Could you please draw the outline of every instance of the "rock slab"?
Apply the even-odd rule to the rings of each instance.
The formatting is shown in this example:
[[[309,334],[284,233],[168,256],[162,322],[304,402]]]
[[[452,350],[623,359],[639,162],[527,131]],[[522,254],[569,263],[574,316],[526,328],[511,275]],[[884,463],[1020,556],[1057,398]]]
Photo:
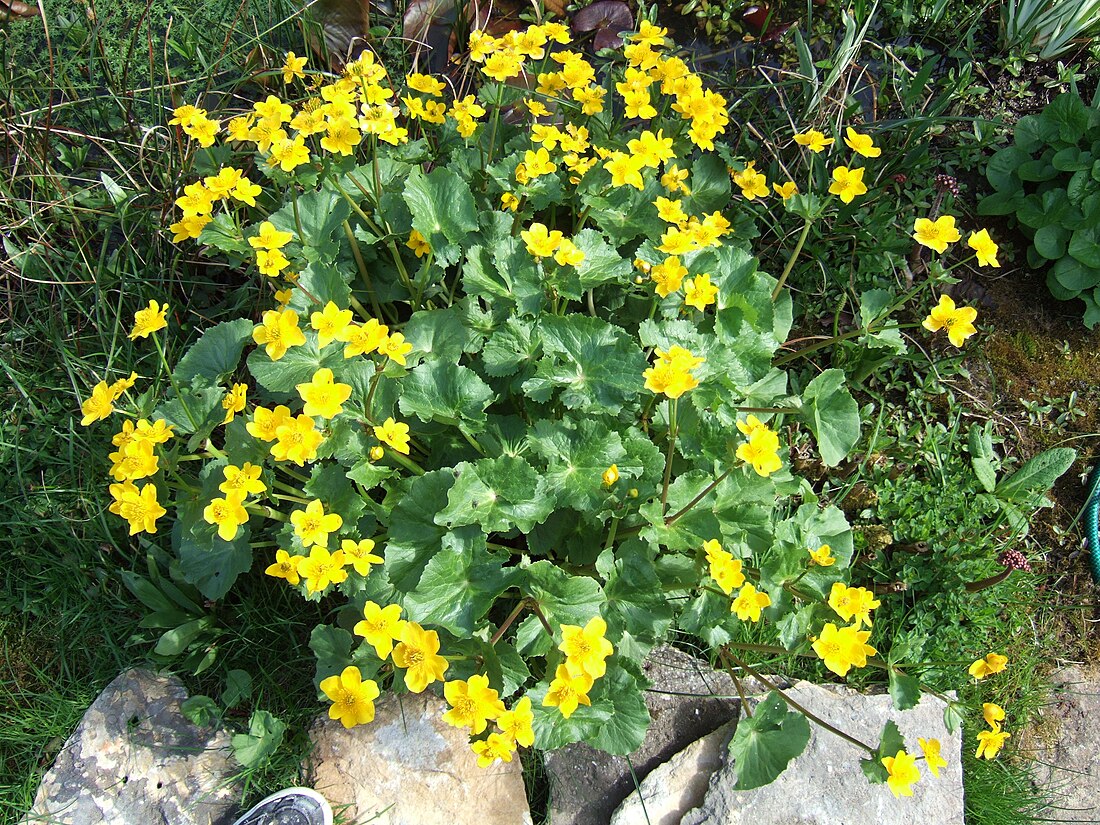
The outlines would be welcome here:
[[[40,784],[33,806],[22,821],[22,825],[148,825],[155,822],[176,825],[215,825],[231,820],[242,790],[232,777],[241,769],[232,758],[229,735],[224,731],[196,726],[184,717],[179,707],[188,694],[178,678],[133,668],[117,677],[91,705]]]
[[[680,825],[684,815],[704,802],[712,775],[723,763],[728,744],[736,728],[736,722],[729,722],[710,734],[696,741],[649,773],[638,789],[632,792],[613,814],[610,825]]]
[[[545,761],[550,786],[549,825],[607,825],[617,807],[636,787],[635,777],[639,783],[654,769],[699,739],[737,718],[740,708],[735,686],[727,674],[711,669],[707,663],[671,646],[659,646],[650,654],[642,668],[652,684],[644,697],[652,720],[642,745],[629,759],[612,756],[582,744],[574,744],[546,754]],[[743,681],[743,690],[755,693],[760,689],[752,680]]]
[[[510,763],[496,763],[487,768],[479,768],[465,731],[447,725],[442,718],[449,706],[436,696],[426,693],[417,695],[388,696],[376,703],[376,717],[372,723],[348,729],[328,718],[319,718],[311,728],[313,786],[350,822],[370,822],[374,825],[425,825],[432,822],[447,825],[532,825],[518,756]]]
[[[1100,751],[1100,675],[1087,673],[1078,667],[1066,667],[1052,675],[1053,693],[1043,712],[1043,718],[1052,734],[1044,742],[1033,736],[1028,739],[1029,746],[1034,748],[1034,779],[1051,798],[1051,809],[1042,814],[1054,821],[1088,823],[1100,822],[1100,764],[1096,756]]]
[[[917,737],[939,739],[948,766],[940,769],[940,778],[933,778],[919,760],[922,776],[910,798],[896,799],[885,784],[870,785],[858,765],[865,752],[811,722],[811,737],[806,749],[773,784],[749,791],[735,791],[736,767],[728,758],[712,776],[703,804],[685,814],[680,825],[895,825],[930,822],[939,825],[964,825],[964,812],[961,755],[961,730],[950,736],[943,723],[943,701],[926,695],[913,710],[895,711],[888,695],[865,695],[841,686],[822,687],[801,681],[785,692],[796,702],[843,731],[869,744],[877,744],[886,720],[895,720],[910,752],[919,753]]]

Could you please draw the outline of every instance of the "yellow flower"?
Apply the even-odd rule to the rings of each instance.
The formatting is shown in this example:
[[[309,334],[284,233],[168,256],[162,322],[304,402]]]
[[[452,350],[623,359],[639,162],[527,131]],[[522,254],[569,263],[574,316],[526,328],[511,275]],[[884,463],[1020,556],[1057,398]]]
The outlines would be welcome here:
[[[595,616],[583,627],[568,625],[561,626],[563,640],[557,648],[567,655],[565,664],[571,675],[586,673],[594,679],[602,677],[606,671],[606,658],[614,652],[613,646],[605,637],[607,626],[601,616]]]
[[[947,329],[949,341],[956,347],[961,347],[967,338],[977,333],[973,323],[978,313],[971,307],[957,307],[952,299],[946,295],[941,295],[939,304],[931,310],[929,316],[921,323],[925,328],[934,333],[942,329]]]
[[[263,407],[257,407],[254,411],[252,421],[246,424],[246,431],[254,437],[266,442],[276,441],[278,428],[293,421],[289,408],[280,404],[273,410],[269,410]]]
[[[735,589],[741,588],[745,583],[745,577],[743,573],[743,562],[739,559],[735,559],[732,554],[722,548],[718,540],[712,539],[706,541],[703,546],[709,566],[709,573],[723,591],[728,595]]]
[[[109,457],[113,463],[110,473],[116,481],[134,481],[151,476],[157,473],[159,468],[159,459],[154,450],[152,443],[144,441],[135,441],[122,447],[118,451],[111,453]]]
[[[158,419],[151,423],[147,419],[142,419],[137,422],[133,437],[135,441],[147,441],[154,444],[164,444],[174,436],[172,429],[173,425],[169,425],[164,419]]]
[[[979,266],[990,266],[997,269],[1001,266],[997,258],[998,246],[989,235],[987,230],[983,229],[975,233],[972,233],[968,240],[968,246],[975,251]]]
[[[732,180],[741,190],[742,196],[749,200],[766,197],[769,193],[766,176],[755,169],[754,162],[750,162],[744,169],[733,174]]]
[[[223,424],[228,424],[234,419],[237,412],[242,412],[246,407],[247,385],[240,383],[236,383],[232,387],[222,400],[221,405],[226,412],[224,417]]]
[[[195,239],[199,238],[204,227],[212,220],[210,216],[206,215],[192,215],[182,217],[180,221],[174,223],[169,226],[169,230],[173,232],[173,242],[176,243],[186,239]]]
[[[235,199],[250,206],[256,207],[256,198],[262,191],[262,187],[243,177],[230,194]]]
[[[817,130],[811,129],[804,133],[798,133],[794,135],[794,139],[797,144],[805,147],[815,153],[820,153],[835,142],[833,138],[826,138],[824,134]]]
[[[413,345],[405,341],[403,334],[399,333],[392,333],[384,338],[378,347],[378,351],[401,366],[406,366],[406,357],[413,349]]]
[[[933,221],[927,218],[919,218],[915,220],[913,238],[920,244],[942,254],[949,244],[960,240],[961,236],[955,224],[955,217],[948,215],[944,215]]]
[[[352,631],[357,635],[363,636],[374,649],[379,659],[385,661],[393,650],[395,642],[401,639],[406,622],[400,618],[401,612],[401,605],[394,604],[383,607],[372,601],[366,601],[363,610],[363,619],[356,623]]]
[[[421,233],[413,228],[410,232],[409,237],[405,245],[414,252],[417,258],[421,258],[428,254],[431,250],[430,245]]]
[[[753,430],[748,437],[748,441],[737,448],[736,457],[751,465],[756,473],[763,477],[768,477],[772,473],[778,471],[782,466],[782,462],[778,454],[779,442],[777,434],[766,427],[762,427]]]
[[[585,260],[585,253],[577,247],[571,239],[563,239],[554,254],[554,260],[560,266],[570,266],[577,267]]]
[[[512,193],[506,192],[501,195],[501,204],[503,208],[512,211],[516,211],[520,203],[520,199]]]
[[[939,778],[939,769],[948,765],[947,761],[943,759],[940,753],[941,749],[941,742],[937,739],[930,739],[918,738],[918,743],[923,753],[928,768],[934,777]]]
[[[830,622],[825,625],[821,633],[811,646],[816,654],[821,658],[828,669],[844,678],[853,666],[861,668],[866,666],[866,656],[876,654],[876,649],[866,643],[872,632],[868,630],[862,631],[855,625],[838,629],[835,624]]]
[[[686,281],[684,304],[702,311],[708,306],[714,303],[719,292],[718,287],[712,284],[708,272]]]
[[[486,739],[472,742],[471,749],[477,757],[477,763],[480,768],[487,768],[496,761],[511,762],[514,748],[512,740],[499,733],[492,733]]]
[[[310,549],[309,556],[303,559],[298,566],[298,574],[304,579],[309,593],[323,592],[330,584],[337,584],[347,580],[347,572],[344,568],[343,554],[340,550],[331,554],[323,544],[317,544]]]
[[[346,359],[376,351],[387,338],[388,334],[388,327],[371,318],[363,325],[350,324],[337,334],[337,339],[346,344],[344,351],[344,358]]]
[[[879,148],[875,147],[873,140],[869,135],[861,134],[851,127],[847,127],[846,132],[845,142],[847,146],[860,155],[870,158],[875,158],[880,156],[883,151]]]
[[[303,413],[308,416],[319,416],[326,419],[330,419],[344,411],[342,405],[350,397],[352,390],[350,384],[334,383],[333,372],[328,368],[320,368],[314,374],[310,382],[297,384],[296,388],[304,403]]]
[[[325,438],[316,428],[313,419],[309,416],[303,414],[290,419],[276,428],[276,443],[272,445],[271,452],[276,461],[289,460],[301,467],[306,461],[314,461],[317,456],[317,448]]]
[[[863,624],[871,627],[870,611],[880,606],[880,601],[875,599],[873,592],[861,587],[855,588],[847,586],[840,582],[834,582],[831,589],[828,604],[841,619],[848,621],[855,619],[857,628]]]
[[[827,544],[823,544],[817,549],[808,548],[808,552],[811,558],[811,564],[826,567],[834,565],[837,560],[832,555],[831,547]]]
[[[512,708],[501,714],[496,723],[502,734],[509,741],[525,747],[530,747],[534,744],[533,719],[533,714],[530,697],[524,696]]]
[[[581,704],[590,706],[591,702],[588,696],[594,682],[591,676],[584,672],[572,674],[565,664],[560,664],[556,670],[555,677],[551,682],[542,704],[546,707],[557,707],[562,716],[567,719],[574,713]]]
[[[486,728],[488,720],[495,719],[506,711],[497,691],[488,686],[488,677],[480,674],[474,674],[467,680],[457,680],[446,682],[444,686],[444,696],[452,708],[443,714],[443,721],[454,727],[468,727],[473,735],[481,734]]]
[[[330,676],[320,682],[320,688],[332,703],[329,709],[329,718],[340,722],[346,729],[373,721],[375,714],[374,700],[381,694],[375,681],[369,679],[364,681],[358,667],[348,665],[339,676]]]
[[[305,144],[303,135],[299,134],[293,138],[289,138],[277,141],[271,146],[271,154],[267,160],[267,166],[272,167],[278,166],[283,172],[291,172],[299,166],[309,162],[310,156],[309,148]]]
[[[249,246],[258,250],[273,250],[280,249],[288,244],[293,238],[293,233],[280,231],[269,221],[263,221],[258,234],[248,239]]]
[[[256,254],[257,267],[261,274],[271,277],[276,277],[291,264],[281,250],[259,250]]]
[[[249,517],[247,512],[242,505],[242,500],[234,495],[228,495],[224,498],[216,498],[203,510],[203,518],[207,523],[217,525],[218,529],[218,536],[225,541],[232,541],[237,535],[240,525],[247,522]]]
[[[687,186],[685,182],[689,174],[687,169],[681,169],[675,164],[666,168],[666,172],[661,176],[660,183],[670,194],[675,193],[690,194],[690,190]]]
[[[829,193],[837,195],[843,203],[850,204],[858,196],[864,195],[868,191],[866,186],[863,182],[864,168],[851,169],[841,166],[833,170],[832,175],[833,180],[828,189]]]
[[[410,451],[409,446],[409,426],[402,422],[397,422],[391,417],[385,420],[382,425],[374,427],[375,437],[401,454],[408,455]]]
[[[639,157],[643,166],[657,168],[662,163],[675,157],[672,138],[665,138],[661,129],[655,134],[649,130],[644,130],[639,137],[628,142],[628,149],[631,155]]]
[[[321,312],[312,312],[311,317],[311,327],[318,332],[318,347],[323,348],[338,338],[343,331],[351,324],[353,315],[351,310],[341,310],[334,302],[329,301]]]
[[[292,115],[292,108],[275,95],[269,95],[264,101],[253,103],[253,109],[260,119],[272,124],[281,124],[290,120]]]
[[[998,726],[991,730],[979,732],[976,737],[979,741],[979,745],[976,751],[976,757],[991,760],[995,758],[1003,746],[1005,742],[1011,735],[1010,733],[1001,731]]]
[[[284,63],[281,70],[283,75],[284,84],[290,84],[295,78],[304,79],[305,75],[303,70],[307,62],[307,57],[297,57],[293,51],[287,51]]]
[[[139,337],[144,338],[154,332],[167,327],[166,314],[169,308],[167,304],[161,305],[156,300],[150,300],[148,307],[137,311],[135,315],[133,328],[128,337],[133,340]]]
[[[402,630],[400,641],[393,650],[393,662],[398,667],[406,670],[404,680],[407,687],[412,693],[422,693],[428,685],[436,681],[442,681],[449,664],[445,658],[438,655],[439,640],[437,631],[426,631],[416,622],[406,622]]]
[[[1006,714],[1002,707],[994,703],[983,703],[983,718],[990,727],[995,730],[1000,730],[999,723],[1005,720]]]
[[[265,569],[265,574],[277,578],[285,579],[290,585],[298,585],[300,581],[298,566],[305,558],[300,555],[291,556],[286,550],[277,549],[275,561]]]
[[[131,536],[141,532],[156,533],[156,521],[167,512],[157,501],[157,492],[154,484],[148,483],[138,491],[136,487],[132,484],[121,493],[117,502],[117,512],[121,517],[129,522]]]
[[[774,190],[784,201],[798,193],[798,189],[797,184],[792,181],[788,181],[782,184],[774,183],[772,185]]]
[[[698,386],[698,382],[690,371],[705,362],[703,358],[694,356],[691,352],[674,344],[667,353],[656,349],[657,362],[642,373],[645,380],[645,388],[655,393],[662,393],[673,399]]]
[[[329,534],[340,529],[343,524],[343,518],[337,513],[325,513],[322,502],[316,499],[309,502],[304,510],[296,510],[291,513],[290,520],[295,529],[295,534],[301,539],[303,547],[307,548],[315,545],[323,548],[327,546]]]
[[[1008,661],[1008,657],[995,653],[989,653],[984,658],[979,659],[972,663],[967,672],[977,680],[981,680],[993,674],[1001,672],[1006,668]]]
[[[616,187],[627,185],[632,186],[639,190],[644,189],[644,183],[641,173],[643,166],[641,158],[616,151],[604,164],[604,168],[610,173],[612,185]]]
[[[265,492],[268,487],[259,479],[262,472],[262,466],[255,466],[247,462],[240,467],[229,465],[223,468],[223,474],[225,481],[217,488],[228,497],[235,497],[242,500],[248,496]]]
[[[81,404],[81,411],[83,415],[81,422],[82,426],[88,426],[95,421],[107,418],[114,410],[113,403],[116,398],[109,385],[102,380],[93,389],[91,396]]]
[[[385,559],[372,553],[375,547],[375,542],[370,538],[357,541],[350,539],[344,539],[341,543],[341,550],[343,554],[345,566],[352,565],[358,575],[365,576],[369,575],[372,564],[383,564]]]
[[[894,757],[884,757],[880,760],[886,768],[889,775],[887,781],[888,786],[896,798],[913,795],[912,785],[920,779],[920,773],[915,763],[916,758],[903,750],[899,750]]]
[[[534,257],[541,258],[551,256],[563,242],[563,235],[559,230],[549,231],[544,224],[535,222],[526,230],[522,230],[520,234],[529,253]]]
[[[328,122],[325,135],[321,140],[321,146],[329,152],[343,156],[350,156],[363,137],[360,132],[351,121],[345,118],[338,118]]]
[[[523,162],[527,170],[528,176],[531,179],[556,171],[556,165],[551,160],[548,152],[546,148],[540,148],[536,151],[526,149]]]
[[[442,93],[445,88],[445,84],[429,75],[414,73],[406,76],[406,82],[409,87],[415,91],[435,97],[441,97]]]
[[[616,464],[611,464],[604,472],[601,477],[603,485],[608,488],[612,487],[620,478],[619,472]]]
[[[680,289],[684,278],[689,271],[682,265],[678,256],[669,256],[660,264],[651,268],[649,277],[656,283],[655,292],[663,298]]]
[[[217,174],[205,177],[203,183],[212,197],[220,200],[227,198],[243,178],[243,171],[233,167],[222,167]]]
[[[753,584],[745,583],[731,604],[731,612],[735,612],[739,620],[744,621],[758,622],[761,618],[761,610],[773,604],[768,594],[757,591]]]

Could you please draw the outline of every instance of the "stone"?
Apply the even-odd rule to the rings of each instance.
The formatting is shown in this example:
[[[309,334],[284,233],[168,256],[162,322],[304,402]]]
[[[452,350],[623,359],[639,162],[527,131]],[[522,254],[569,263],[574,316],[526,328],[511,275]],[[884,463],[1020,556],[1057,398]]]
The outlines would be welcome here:
[[[1042,712],[1042,724],[1023,738],[1018,752],[1033,760],[1033,780],[1051,797],[1051,809],[1037,816],[1060,822],[1100,822],[1100,766],[1095,757],[1100,750],[1100,675],[1071,666],[1058,671],[1052,675],[1053,692]]]
[[[652,770],[695,741],[737,718],[740,706],[735,686],[728,674],[714,670],[701,660],[666,644],[654,649],[643,665],[643,671],[652,684],[644,696],[652,721],[641,747],[628,758],[612,756],[580,743],[546,753],[545,762],[550,786],[549,825],[607,825],[618,806]],[[751,680],[742,680],[742,688],[747,693],[760,693],[760,686]]]
[[[736,722],[730,722],[713,732],[697,740],[649,773],[638,789],[632,792],[613,814],[610,825],[678,825],[687,811],[702,804],[708,789],[711,776],[723,763],[728,744],[736,728]]]
[[[319,717],[309,732],[314,746],[311,759],[312,786],[329,800],[335,810],[344,812],[345,820],[383,825],[422,825],[439,822],[448,825],[532,825],[519,757],[508,763],[497,762],[487,768],[479,768],[466,731],[446,724],[441,717],[450,707],[441,699],[429,693],[388,696],[376,703],[376,716],[372,723],[347,729],[334,720]]]
[[[964,811],[961,754],[961,731],[949,735],[943,723],[944,701],[926,694],[914,709],[896,712],[888,695],[864,695],[843,686],[820,686],[801,681],[785,691],[794,701],[844,732],[868,744],[877,745],[885,721],[895,720],[910,752],[919,753],[917,737],[940,739],[941,753],[948,763],[934,779],[919,761],[922,776],[911,797],[896,799],[886,784],[870,785],[858,763],[867,754],[851,743],[811,722],[811,737],[805,751],[771,784],[751,791],[735,791],[736,765],[727,759],[712,776],[704,802],[684,816],[680,825],[907,825],[926,822],[938,825],[964,825]]]
[[[230,736],[223,730],[196,726],[184,717],[179,707],[188,694],[178,678],[136,668],[118,675],[91,705],[39,786],[33,806],[22,821],[22,825],[149,825],[156,822],[177,825],[220,825],[234,816],[243,790],[233,776],[241,770],[231,755]]]

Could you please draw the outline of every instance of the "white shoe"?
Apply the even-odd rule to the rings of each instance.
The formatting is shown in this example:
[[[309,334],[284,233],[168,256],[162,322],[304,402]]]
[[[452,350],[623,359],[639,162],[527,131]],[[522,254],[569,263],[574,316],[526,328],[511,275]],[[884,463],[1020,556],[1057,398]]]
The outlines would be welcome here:
[[[270,795],[255,806],[234,822],[233,825],[333,825],[333,813],[329,804],[320,793],[308,788],[289,788]]]

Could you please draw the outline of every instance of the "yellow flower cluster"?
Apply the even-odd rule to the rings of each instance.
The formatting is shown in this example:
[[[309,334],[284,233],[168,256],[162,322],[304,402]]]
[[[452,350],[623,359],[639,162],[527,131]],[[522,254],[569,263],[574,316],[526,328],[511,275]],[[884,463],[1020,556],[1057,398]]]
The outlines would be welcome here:
[[[737,448],[736,457],[751,465],[758,475],[766,477],[782,468],[782,462],[778,454],[779,446],[778,435],[753,415],[748,415],[745,421],[737,421],[737,429],[747,437],[747,442]]]
[[[667,352],[658,349],[654,351],[657,356],[656,363],[643,372],[646,389],[658,394],[663,394],[673,400],[699,385],[691,371],[705,362],[704,358],[695,356],[688,350],[677,345],[672,345]]]
[[[556,707],[564,718],[569,718],[582,704],[590,707],[591,701],[588,695],[596,680],[604,676],[606,672],[606,660],[614,651],[612,644],[605,637],[607,629],[606,622],[599,616],[595,616],[583,627],[571,625],[562,625],[562,641],[557,648],[566,655],[565,661],[557,666],[554,677],[543,700],[543,706]]]
[[[1005,711],[999,705],[992,703],[983,703],[983,717],[990,729],[979,732],[976,736],[979,744],[975,754],[977,758],[994,759],[1002,748],[1005,742],[1012,735],[1006,731],[1003,731],[1000,723],[1006,719]]]
[[[887,785],[896,798],[913,796],[913,786],[922,776],[916,764],[917,757],[901,748],[893,757],[882,757],[881,762],[888,772]],[[948,765],[941,755],[941,744],[939,740],[918,738],[918,743],[927,767],[934,777],[939,777],[939,769]]]
[[[854,588],[836,581],[831,588],[828,604],[844,622],[853,621],[851,625],[838,628],[835,623],[827,623],[812,646],[827,668],[843,678],[852,667],[862,668],[866,666],[866,657],[878,652],[867,643],[872,631],[861,629],[863,625],[872,626],[870,612],[881,605],[870,590],[860,587]]]
[[[709,573],[726,595],[731,595],[734,589],[740,589],[736,597],[732,599],[730,609],[741,621],[760,622],[762,610],[773,603],[768,594],[757,590],[753,584],[747,583],[743,570],[743,562],[722,548],[718,540],[712,539],[705,541],[703,547],[709,567]]]
[[[131,536],[142,532],[157,533],[156,521],[167,513],[165,508],[159,504],[156,484],[151,482],[139,487],[133,482],[154,476],[160,469],[156,448],[173,438],[172,427],[163,420],[150,421],[145,418],[136,422],[125,421],[120,432],[113,435],[112,444],[118,449],[108,457],[113,462],[110,473],[117,483],[109,484],[109,491],[113,500],[108,510],[129,522]]]

